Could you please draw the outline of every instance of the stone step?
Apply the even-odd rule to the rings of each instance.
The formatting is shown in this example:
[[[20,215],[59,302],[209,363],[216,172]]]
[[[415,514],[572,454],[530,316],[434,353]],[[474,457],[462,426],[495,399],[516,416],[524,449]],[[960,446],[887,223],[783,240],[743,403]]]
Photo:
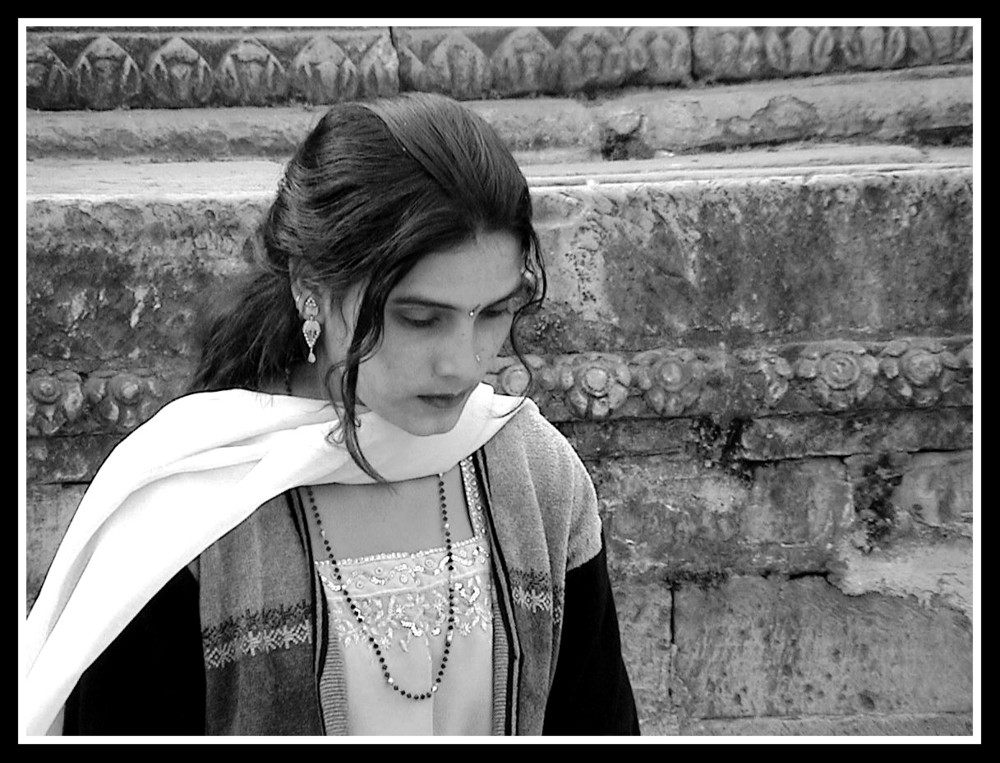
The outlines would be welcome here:
[[[522,163],[607,159],[652,158],[662,155],[806,141],[861,141],[890,143],[971,144],[973,83],[971,65],[965,64],[709,86],[696,89],[615,90],[588,100],[552,97],[466,101],[467,105],[493,124]],[[107,111],[29,111],[26,120],[26,156],[30,160],[46,157],[116,159],[131,157],[159,161],[248,158],[288,158],[296,145],[325,110],[325,106],[298,106],[111,110]]]

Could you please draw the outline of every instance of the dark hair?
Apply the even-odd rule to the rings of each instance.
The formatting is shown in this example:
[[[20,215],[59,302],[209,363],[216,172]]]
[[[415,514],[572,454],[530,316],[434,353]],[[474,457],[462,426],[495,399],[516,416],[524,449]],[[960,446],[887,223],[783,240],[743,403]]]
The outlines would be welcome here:
[[[336,300],[355,284],[366,283],[350,348],[344,361],[330,368],[325,381],[328,391],[331,375],[340,368],[344,443],[355,462],[374,479],[382,479],[362,454],[357,441],[356,388],[359,364],[378,350],[384,327],[384,307],[391,291],[424,255],[456,246],[483,232],[510,232],[520,243],[531,285],[531,298],[517,311],[510,336],[511,349],[521,359],[513,327],[526,309],[536,306],[544,298],[546,279],[526,180],[517,163],[494,129],[476,114],[447,97],[429,94],[407,94],[387,99],[339,104],[330,108],[298,148],[286,168],[275,199],[263,221],[253,270],[237,283],[226,282],[226,301],[212,300],[196,335],[202,350],[191,387],[193,392],[231,388],[259,389],[283,379],[290,366],[306,358],[300,318],[291,294],[290,277],[327,288]]]

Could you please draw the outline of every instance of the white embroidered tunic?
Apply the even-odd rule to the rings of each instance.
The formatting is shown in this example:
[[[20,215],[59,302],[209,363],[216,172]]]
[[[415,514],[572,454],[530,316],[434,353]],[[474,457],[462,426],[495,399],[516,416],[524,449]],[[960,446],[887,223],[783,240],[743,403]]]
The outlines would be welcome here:
[[[474,536],[453,544],[454,634],[443,679],[433,697],[417,702],[389,688],[365,630],[377,639],[390,674],[401,689],[415,694],[429,691],[441,667],[447,629],[449,580],[445,546],[413,552],[390,552],[337,562],[347,590],[366,621],[363,631],[337,586],[329,560],[316,562],[330,609],[329,639],[342,650],[348,702],[348,734],[357,735],[490,735],[492,716],[492,620],[489,549],[485,531],[485,518],[470,460],[461,461],[462,481]]]

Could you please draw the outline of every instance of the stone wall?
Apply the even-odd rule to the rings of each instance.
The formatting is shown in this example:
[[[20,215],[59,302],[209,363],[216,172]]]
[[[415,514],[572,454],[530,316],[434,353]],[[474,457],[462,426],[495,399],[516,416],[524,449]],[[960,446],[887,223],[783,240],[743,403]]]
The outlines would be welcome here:
[[[972,29],[939,27],[809,28],[631,28],[450,28],[210,30],[29,30],[27,256],[27,440],[28,602],[33,601],[60,535],[100,462],[121,438],[182,390],[193,361],[189,332],[197,294],[242,268],[284,160],[327,102],[407,90],[437,90],[462,99],[495,125],[526,169],[550,277],[549,301],[520,331],[529,366],[501,357],[488,378],[502,392],[528,393],[576,445],[598,487],[627,660],[645,734],[973,734],[973,303]]]

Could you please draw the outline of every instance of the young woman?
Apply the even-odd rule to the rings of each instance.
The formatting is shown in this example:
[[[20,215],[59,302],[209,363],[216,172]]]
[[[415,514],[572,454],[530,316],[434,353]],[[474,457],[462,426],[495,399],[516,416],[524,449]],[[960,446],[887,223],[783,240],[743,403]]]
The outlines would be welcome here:
[[[623,663],[593,486],[575,451],[529,400],[496,395],[482,379],[507,341],[518,314],[543,299],[545,278],[526,180],[495,132],[473,113],[443,96],[411,95],[332,107],[291,159],[264,224],[261,268],[232,286],[206,319],[192,392],[169,404],[122,443],[102,466],[75,516],[28,621],[28,733],[306,735],[345,734],[638,734],[636,708]]]

